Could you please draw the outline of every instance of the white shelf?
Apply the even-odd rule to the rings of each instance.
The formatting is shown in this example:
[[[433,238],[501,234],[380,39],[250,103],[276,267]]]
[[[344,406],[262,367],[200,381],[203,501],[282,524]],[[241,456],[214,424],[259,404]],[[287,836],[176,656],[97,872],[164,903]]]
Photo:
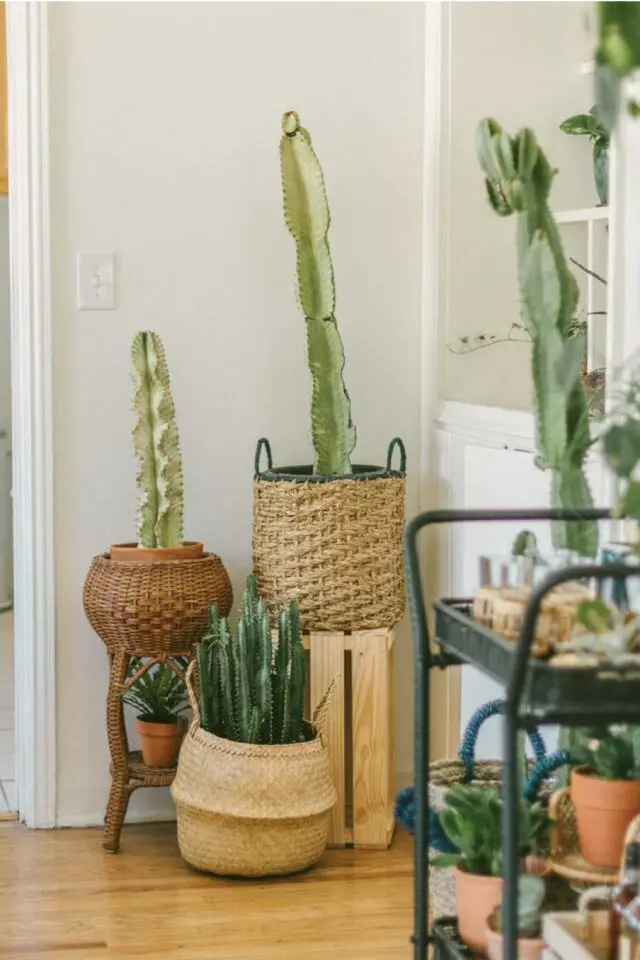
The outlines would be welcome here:
[[[554,212],[554,217],[557,223],[576,223],[600,220],[608,220],[609,216],[609,206],[595,207],[580,209],[560,211]]]

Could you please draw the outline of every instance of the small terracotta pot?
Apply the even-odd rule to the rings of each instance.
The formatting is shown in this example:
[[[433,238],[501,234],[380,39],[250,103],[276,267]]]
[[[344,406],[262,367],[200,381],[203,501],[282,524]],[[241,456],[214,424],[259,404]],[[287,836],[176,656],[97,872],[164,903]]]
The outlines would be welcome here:
[[[518,938],[517,945],[517,956],[518,960],[540,960],[546,942],[541,938]],[[502,934],[495,932],[489,923],[486,928],[486,952],[489,960],[503,960],[504,952],[504,938]]]
[[[154,562],[179,561],[197,559],[201,558],[203,554],[203,544],[199,542],[186,541],[181,546],[162,548],[140,548],[137,543],[125,543],[113,545],[110,550],[110,558],[116,561],[153,563]]]
[[[571,776],[571,798],[575,809],[581,855],[591,864],[612,869],[620,866],[626,831],[631,821],[640,811],[640,780],[608,780],[598,777],[582,766],[573,770]]]
[[[456,881],[458,924],[460,937],[475,953],[486,955],[486,935],[488,919],[502,899],[503,885],[503,877],[486,876],[471,874],[460,868],[454,870]]]
[[[136,725],[143,761],[148,766],[167,769],[176,765],[181,745],[188,726],[186,719],[181,718],[175,723],[160,723],[136,718]]]

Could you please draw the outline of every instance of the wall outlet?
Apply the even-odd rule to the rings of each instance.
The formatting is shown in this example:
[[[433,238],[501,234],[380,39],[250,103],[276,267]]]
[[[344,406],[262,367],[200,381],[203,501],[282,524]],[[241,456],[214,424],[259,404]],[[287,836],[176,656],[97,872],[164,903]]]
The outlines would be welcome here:
[[[77,253],[77,274],[78,310],[115,310],[115,258],[113,253],[101,253],[97,254],[83,253]]]

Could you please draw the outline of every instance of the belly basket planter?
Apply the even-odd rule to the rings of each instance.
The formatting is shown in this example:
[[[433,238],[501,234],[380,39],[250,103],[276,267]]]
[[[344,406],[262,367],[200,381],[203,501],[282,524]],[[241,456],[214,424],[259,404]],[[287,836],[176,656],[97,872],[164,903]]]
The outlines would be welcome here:
[[[194,663],[190,663],[185,680],[194,716],[181,750],[177,773],[171,789],[177,810],[179,850],[187,863],[198,869],[224,875],[255,876],[280,875],[300,871],[314,864],[324,852],[328,835],[329,813],[336,801],[327,752],[321,733],[330,697],[330,690],[317,709],[312,725],[303,719],[304,685],[304,653],[298,613],[295,603],[280,612],[277,644],[273,644],[269,615],[257,592],[255,579],[250,576],[233,639],[227,619],[213,611],[208,633],[196,648],[199,682],[197,695],[194,686]]]
[[[274,468],[268,440],[259,440],[254,481],[253,565],[260,592],[273,612],[294,601],[299,605],[303,630],[356,630],[392,626],[400,620],[404,612],[405,598],[402,555],[402,533],[404,528],[405,474],[405,450],[401,440],[397,438],[390,444],[386,467],[354,465],[349,475],[322,476],[314,474],[311,466]],[[392,455],[396,445],[400,451],[399,469],[392,469]],[[263,447],[267,456],[267,468],[261,471],[259,463]]]

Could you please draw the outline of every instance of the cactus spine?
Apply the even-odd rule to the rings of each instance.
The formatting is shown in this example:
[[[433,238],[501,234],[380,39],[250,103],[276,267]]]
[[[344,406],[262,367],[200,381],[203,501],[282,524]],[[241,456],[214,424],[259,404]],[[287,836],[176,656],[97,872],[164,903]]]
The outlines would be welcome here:
[[[313,736],[313,732],[303,719],[305,672],[304,650],[298,609],[296,603],[284,608],[279,617],[277,648],[274,653],[269,615],[265,605],[258,594],[255,580],[251,575],[248,580],[233,638],[227,618],[219,617],[216,608],[211,608],[208,631],[196,648],[199,677],[199,700],[200,722],[203,729],[228,739],[242,742],[270,744],[299,742]]]
[[[328,239],[330,216],[322,170],[312,146],[308,131],[301,127],[298,115],[294,111],[283,115],[280,150],[285,222],[296,242],[298,287],[300,303],[306,319],[308,358],[312,379],[312,435],[315,452],[315,472],[326,475],[351,473],[350,456],[356,445],[356,431],[351,419],[350,399],[343,380],[344,351],[334,312],[335,306],[334,274]]]
[[[518,271],[525,326],[532,340],[532,368],[539,468],[551,470],[551,506],[578,509],[591,507],[593,502],[583,467],[590,444],[587,401],[581,377],[581,366],[584,354],[584,337],[574,334],[578,294],[577,283],[568,266],[557,227],[548,203],[554,172],[531,130],[524,129],[511,139],[494,119],[484,119],[477,128],[477,153],[486,178],[486,187],[491,206],[501,216],[518,215],[517,234]],[[573,550],[583,556],[595,556],[598,545],[597,524],[591,520],[553,524],[553,546]]]
[[[163,343],[159,336],[152,332],[140,332],[134,338],[132,346],[132,370],[134,385],[133,407],[135,415],[133,434],[134,448],[139,465],[137,479],[139,491],[138,536],[139,547],[147,548],[180,546],[183,542],[183,475],[178,430],[168,368]]]

